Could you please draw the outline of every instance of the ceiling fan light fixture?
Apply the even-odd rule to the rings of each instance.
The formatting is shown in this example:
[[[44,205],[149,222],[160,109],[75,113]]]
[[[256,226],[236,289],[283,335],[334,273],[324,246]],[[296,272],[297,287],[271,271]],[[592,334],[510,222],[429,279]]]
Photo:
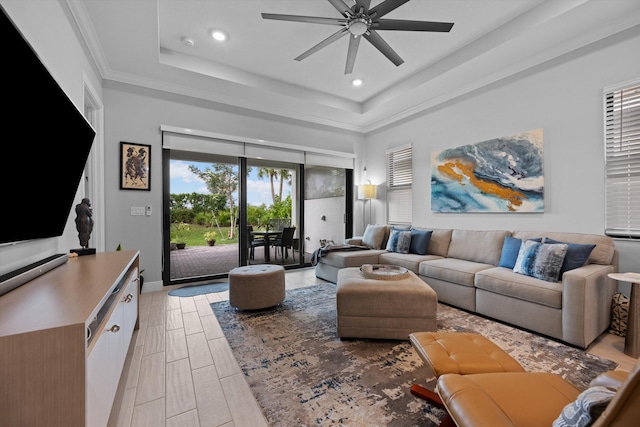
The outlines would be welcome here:
[[[212,30],[211,33],[211,37],[216,40],[219,41],[223,41],[227,40],[228,36],[224,31],[218,30]]]
[[[361,18],[358,18],[348,22],[348,28],[349,32],[355,36],[360,36],[368,31],[369,25],[365,19]]]

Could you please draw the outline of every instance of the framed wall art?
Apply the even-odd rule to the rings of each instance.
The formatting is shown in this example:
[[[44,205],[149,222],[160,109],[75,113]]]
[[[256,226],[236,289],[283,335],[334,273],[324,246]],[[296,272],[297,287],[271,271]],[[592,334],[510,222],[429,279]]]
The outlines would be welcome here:
[[[120,142],[120,189],[135,190],[143,190],[150,191],[150,165],[151,147],[150,145],[125,142]]]
[[[431,154],[431,212],[476,212],[499,213],[519,212],[536,213],[544,212],[543,138],[543,129],[538,129],[530,131],[445,150]]]

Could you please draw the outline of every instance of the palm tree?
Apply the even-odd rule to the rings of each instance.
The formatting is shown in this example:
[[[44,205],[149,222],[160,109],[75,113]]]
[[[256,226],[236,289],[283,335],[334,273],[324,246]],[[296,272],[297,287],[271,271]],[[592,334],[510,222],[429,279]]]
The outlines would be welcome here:
[[[278,178],[278,173],[277,169],[260,167],[257,174],[258,178],[262,180],[268,176],[270,181],[271,189],[272,200],[275,204],[275,195],[274,180],[277,176]]]
[[[290,184],[291,182],[291,171],[287,169],[282,169],[266,168],[262,167],[258,168],[258,172],[257,176],[261,179],[269,177],[271,187],[272,203],[276,204],[276,200],[282,200],[283,185],[285,180]],[[279,190],[278,194],[275,193],[275,189],[274,180],[279,177]]]

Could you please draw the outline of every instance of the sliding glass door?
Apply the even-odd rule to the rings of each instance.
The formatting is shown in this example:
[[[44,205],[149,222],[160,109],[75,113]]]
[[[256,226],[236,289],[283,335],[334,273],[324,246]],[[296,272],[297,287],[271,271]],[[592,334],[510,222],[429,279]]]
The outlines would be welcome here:
[[[320,153],[311,153],[294,149],[278,148],[168,131],[163,132],[163,284],[170,285],[191,282],[200,282],[227,277],[231,268],[251,264],[278,264],[288,269],[308,266],[314,251],[325,241],[342,242],[352,231],[352,158]]]
[[[318,247],[333,242],[341,245],[347,235],[347,230],[352,230],[351,209],[351,176],[351,170],[322,166],[305,166],[304,185],[305,235],[305,250],[309,258]]]
[[[300,174],[300,165],[296,164],[258,159],[247,159],[246,203],[248,242],[249,251],[248,264],[273,263],[285,266],[300,264],[300,237],[301,233],[298,182]]]
[[[170,151],[168,164],[169,168],[168,205],[168,216],[165,211],[165,270],[163,280],[165,284],[197,281],[223,277],[233,268],[239,266],[238,246],[239,238],[237,225],[239,210],[238,202],[239,170],[238,159],[199,153]]]

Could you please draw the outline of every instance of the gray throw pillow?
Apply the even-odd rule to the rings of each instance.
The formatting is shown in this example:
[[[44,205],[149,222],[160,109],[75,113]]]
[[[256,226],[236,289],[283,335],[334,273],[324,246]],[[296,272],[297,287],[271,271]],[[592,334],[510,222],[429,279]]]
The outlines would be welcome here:
[[[387,225],[375,225],[369,224],[366,228],[362,240],[362,244],[372,249],[381,249],[384,239],[386,233]]]
[[[587,427],[592,425],[602,413],[615,394],[616,390],[601,386],[593,386],[582,392],[575,401],[565,406],[559,417],[553,423],[552,427]]]
[[[410,252],[410,248],[412,235],[411,231],[402,231],[398,233],[398,237],[396,245],[395,252],[404,254],[408,254]]]

